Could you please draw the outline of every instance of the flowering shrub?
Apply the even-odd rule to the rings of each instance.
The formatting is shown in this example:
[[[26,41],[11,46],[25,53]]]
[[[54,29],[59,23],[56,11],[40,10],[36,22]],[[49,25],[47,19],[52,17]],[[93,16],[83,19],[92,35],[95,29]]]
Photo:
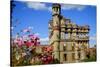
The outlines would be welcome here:
[[[22,62],[26,64],[28,63],[29,65],[29,61],[27,60],[30,60],[32,56],[36,54],[35,51],[35,46],[41,45],[40,44],[39,37],[33,34],[30,34],[26,36],[18,36],[12,40],[11,47],[12,45],[12,64],[17,65],[22,65],[20,64],[25,65],[23,64],[22,63]],[[15,60],[17,61],[14,61]],[[27,63],[27,61],[28,61],[28,62]]]
[[[53,61],[52,53],[51,53],[53,49],[53,47],[52,46],[44,47],[44,50],[42,50],[46,52],[44,52],[41,54],[42,53],[37,53],[36,51],[36,47],[40,46],[40,41],[39,37],[33,34],[30,34],[26,36],[18,36],[11,41],[13,41],[12,44],[12,64],[13,66],[18,65],[35,65],[39,64],[37,65],[42,64],[49,64],[53,63],[54,59]]]

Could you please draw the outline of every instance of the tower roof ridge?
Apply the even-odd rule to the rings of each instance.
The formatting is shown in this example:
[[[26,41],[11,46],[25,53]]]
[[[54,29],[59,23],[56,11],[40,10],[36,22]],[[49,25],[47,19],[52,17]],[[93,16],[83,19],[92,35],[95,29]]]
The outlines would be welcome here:
[[[57,3],[53,3],[53,6],[59,6],[60,8],[61,5]]]

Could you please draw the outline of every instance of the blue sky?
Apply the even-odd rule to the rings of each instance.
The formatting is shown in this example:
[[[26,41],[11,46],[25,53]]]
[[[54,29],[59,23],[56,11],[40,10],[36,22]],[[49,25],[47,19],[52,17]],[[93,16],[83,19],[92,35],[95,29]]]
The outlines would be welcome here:
[[[20,34],[21,35],[25,35],[22,33],[20,31],[26,28],[31,27],[32,29],[32,33],[34,33],[38,35],[41,39],[43,41],[47,41],[48,39],[49,34],[48,25],[49,20],[52,18],[52,13],[51,9],[52,5],[51,3],[44,3],[34,2],[30,2],[26,1],[26,2],[15,1],[14,4],[16,5],[14,9],[13,8],[13,12],[12,14],[13,18],[11,19],[13,19],[12,23],[13,30],[12,35],[15,36],[16,34],[16,33],[20,32]],[[96,43],[96,6],[84,5],[74,5],[66,4],[62,4],[61,6],[62,10],[61,12],[64,17],[71,19],[71,21],[79,25],[89,25],[90,27],[90,34],[89,32],[90,38],[90,43],[92,47],[94,43],[95,45]],[[13,27],[14,26],[16,25],[16,27]]]

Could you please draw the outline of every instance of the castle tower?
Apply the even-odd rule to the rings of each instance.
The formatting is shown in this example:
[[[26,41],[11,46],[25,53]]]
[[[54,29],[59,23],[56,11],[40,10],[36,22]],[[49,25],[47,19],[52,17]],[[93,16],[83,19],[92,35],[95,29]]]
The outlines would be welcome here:
[[[79,26],[71,21],[71,20],[67,18],[67,19],[63,16],[61,14],[61,5],[59,4],[53,4],[52,9],[52,18],[49,23],[49,42],[51,43],[49,43],[52,47],[53,45],[53,50],[52,54],[54,58],[55,59],[56,59],[61,63],[65,63],[78,62],[85,59],[86,58],[85,54],[86,54],[85,50],[86,51],[89,45],[89,37],[88,35],[89,31],[89,27],[87,26]]]
[[[49,24],[50,28],[48,29],[52,30],[49,32],[51,33],[50,36],[50,45],[54,46],[53,47],[53,57],[58,60],[60,60],[60,55],[59,57],[60,53],[59,55],[60,52],[59,52],[60,38],[60,16],[59,18],[61,11],[61,9],[60,4],[53,4],[52,9],[52,20],[50,26]],[[52,26],[52,27],[51,28],[51,26]]]

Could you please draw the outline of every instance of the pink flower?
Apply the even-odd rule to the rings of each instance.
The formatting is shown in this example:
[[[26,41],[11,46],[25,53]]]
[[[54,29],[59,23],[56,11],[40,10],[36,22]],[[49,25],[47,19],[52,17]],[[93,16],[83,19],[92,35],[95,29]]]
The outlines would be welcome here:
[[[32,34],[30,35],[27,36],[31,39],[34,39],[34,34]]]
[[[27,41],[26,44],[27,47],[29,47],[33,44],[31,42]]]
[[[14,43],[19,45],[17,46],[22,46],[24,43],[22,38],[18,38],[14,40]]]

